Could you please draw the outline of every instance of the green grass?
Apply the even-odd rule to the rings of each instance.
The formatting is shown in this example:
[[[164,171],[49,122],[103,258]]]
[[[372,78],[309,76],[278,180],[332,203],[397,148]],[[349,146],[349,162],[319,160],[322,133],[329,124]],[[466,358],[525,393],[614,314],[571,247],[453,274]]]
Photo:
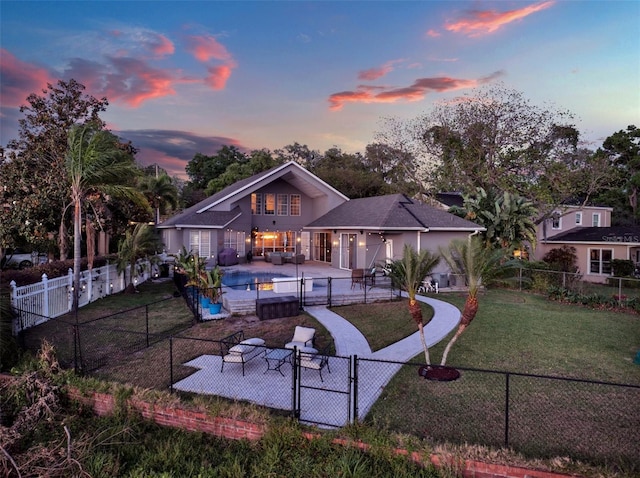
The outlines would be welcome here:
[[[368,341],[372,351],[377,351],[410,335],[417,331],[417,327],[410,315],[408,309],[408,299],[393,301],[364,306],[360,305],[350,305],[331,308],[334,312],[346,318],[361,331]],[[433,309],[426,304],[422,304],[423,320],[426,324],[433,315]]]
[[[634,314],[597,310],[552,302],[541,296],[506,290],[491,290],[480,295],[480,308],[476,318],[454,346],[449,356],[448,364],[456,367],[515,372],[640,385],[640,366],[632,362],[640,344],[640,317]],[[629,438],[628,430],[640,427],[640,390],[535,378],[512,376],[510,382],[510,445],[529,456],[553,456],[565,454],[598,462],[633,462],[629,466],[637,470],[640,447]],[[417,366],[407,365],[392,379],[366,418],[368,424],[391,431],[406,433],[436,442],[479,443],[500,447],[504,442],[506,375],[462,370],[462,378],[456,382],[442,383],[425,381],[417,375]],[[438,298],[463,307],[465,294],[440,294]],[[406,321],[405,311],[390,309],[385,316],[394,324]],[[350,309],[335,309],[349,320],[359,321],[362,311],[357,308],[352,318]],[[447,339],[431,348],[431,359],[437,363]],[[424,360],[419,353],[415,358],[416,363]]]

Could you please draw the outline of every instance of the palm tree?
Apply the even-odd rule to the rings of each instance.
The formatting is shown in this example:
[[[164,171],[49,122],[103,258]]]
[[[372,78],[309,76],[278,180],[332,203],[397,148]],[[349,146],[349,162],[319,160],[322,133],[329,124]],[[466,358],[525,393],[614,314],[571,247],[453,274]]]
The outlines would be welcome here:
[[[460,335],[464,332],[475,317],[479,308],[478,293],[482,285],[488,283],[503,269],[508,266],[504,262],[507,253],[505,250],[485,247],[484,241],[479,237],[472,234],[465,240],[453,240],[448,248],[440,248],[441,255],[453,273],[465,276],[468,292],[458,329],[446,346],[442,356],[441,365],[445,365],[449,351]]]
[[[172,180],[168,175],[163,173],[159,176],[148,176],[143,179],[140,185],[142,191],[149,203],[155,210],[155,225],[159,224],[160,220],[160,211],[169,206],[176,209],[178,202],[178,195],[176,187],[173,185]]]
[[[132,156],[121,148],[116,136],[94,124],[87,123],[82,125],[75,125],[70,129],[68,137],[68,145],[65,161],[65,166],[70,184],[70,190],[71,204],[74,209],[73,219],[74,223],[74,274],[73,281],[75,293],[73,298],[74,310],[77,310],[77,294],[80,282],[81,252],[81,235],[83,202],[92,194],[100,194],[111,195],[125,198],[140,204],[145,204],[146,200],[135,187],[129,186],[126,182],[139,175],[139,170],[136,166]]]
[[[131,281],[127,286],[125,291],[130,293],[135,292],[135,286],[133,282],[134,273],[137,260],[145,257],[156,252],[161,247],[161,241],[154,228],[142,223],[138,223],[132,231],[127,231],[124,238],[119,242],[117,270],[119,274],[125,272],[127,267],[130,266],[130,277]]]
[[[426,342],[424,334],[424,326],[421,306],[415,298],[418,290],[426,276],[428,276],[440,261],[440,257],[427,250],[416,251],[412,246],[405,244],[402,259],[391,262],[391,270],[390,275],[394,284],[404,290],[409,298],[409,311],[420,332],[420,336],[424,351],[426,364],[430,365],[429,351]]]

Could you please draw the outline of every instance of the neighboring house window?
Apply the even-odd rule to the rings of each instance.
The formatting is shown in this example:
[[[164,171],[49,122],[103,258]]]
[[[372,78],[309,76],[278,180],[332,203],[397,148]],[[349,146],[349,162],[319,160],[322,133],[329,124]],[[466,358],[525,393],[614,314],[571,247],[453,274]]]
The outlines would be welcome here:
[[[252,193],[251,196],[251,209],[252,215],[261,215],[262,213],[263,206],[262,205],[262,194],[260,193]]]
[[[201,257],[209,258],[210,254],[210,231],[190,231],[190,248],[191,252],[196,253]]]
[[[613,256],[613,249],[590,249],[590,262],[589,267],[590,273],[595,274],[602,274],[611,275],[612,271],[611,263]]]
[[[592,219],[592,223],[593,227],[600,227],[600,213],[593,213]]]
[[[245,254],[245,239],[246,235],[244,231],[240,231],[226,230],[224,234],[224,247],[234,249],[239,255],[244,256]]]
[[[576,212],[575,217],[575,224],[578,225],[582,225],[582,212]]]
[[[300,216],[301,214],[301,196],[298,194],[292,194],[290,197],[290,215],[293,216]]]
[[[278,215],[281,216],[288,216],[289,214],[289,196],[286,194],[278,194],[277,197],[277,205]]]
[[[275,204],[276,200],[275,198],[275,194],[271,193],[267,193],[264,195],[265,199],[265,203],[264,214],[267,215],[275,215]]]
[[[556,230],[561,229],[561,217],[559,213],[554,213],[552,216],[551,220],[552,222],[552,229]]]

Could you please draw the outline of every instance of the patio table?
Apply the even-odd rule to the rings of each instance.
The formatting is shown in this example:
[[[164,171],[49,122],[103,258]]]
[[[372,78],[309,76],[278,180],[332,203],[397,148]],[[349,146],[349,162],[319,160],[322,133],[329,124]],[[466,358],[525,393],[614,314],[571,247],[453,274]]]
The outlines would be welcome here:
[[[270,370],[277,370],[284,378],[284,375],[281,369],[282,366],[285,362],[290,361],[290,357],[293,351],[288,349],[271,349],[266,352],[264,357],[267,363],[267,369],[264,373],[268,372]]]

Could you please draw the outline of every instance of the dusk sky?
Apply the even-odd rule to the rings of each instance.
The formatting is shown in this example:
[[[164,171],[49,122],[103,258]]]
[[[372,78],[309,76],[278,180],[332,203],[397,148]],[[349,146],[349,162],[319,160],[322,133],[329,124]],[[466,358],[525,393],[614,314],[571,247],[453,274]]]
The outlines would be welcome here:
[[[62,79],[75,79],[87,87],[85,92],[99,98],[106,96],[111,104],[102,116],[110,129],[139,148],[138,161],[144,165],[158,163],[174,175],[185,176],[184,167],[197,151],[211,156],[223,145],[234,145],[243,150],[276,149],[297,142],[322,152],[334,146],[346,152],[362,152],[383,126],[382,118],[412,119],[430,110],[435,103],[467,93],[474,87],[499,82],[524,94],[531,102],[570,111],[590,148],[596,149],[606,137],[632,124],[640,126],[640,1],[348,1],[17,1],[0,0],[0,142],[4,147],[10,139],[17,138],[19,109],[28,95]]]

